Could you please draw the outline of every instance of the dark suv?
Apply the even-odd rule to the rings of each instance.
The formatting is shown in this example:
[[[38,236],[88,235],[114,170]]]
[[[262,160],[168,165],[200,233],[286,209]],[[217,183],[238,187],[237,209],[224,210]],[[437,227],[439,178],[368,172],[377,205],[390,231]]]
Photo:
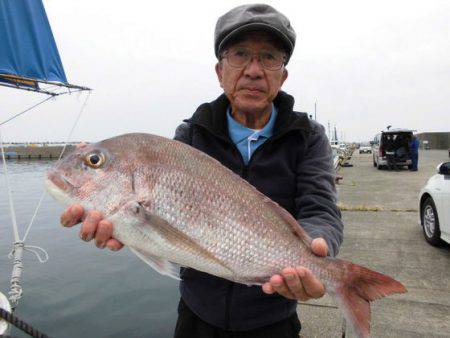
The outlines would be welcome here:
[[[373,141],[371,141],[373,158],[373,165],[379,169],[386,167],[391,164],[396,167],[407,166],[410,168],[412,163],[410,155],[410,144],[413,134],[413,130],[405,129],[388,129],[390,130],[383,131],[375,136]],[[387,163],[389,158],[391,163]]]

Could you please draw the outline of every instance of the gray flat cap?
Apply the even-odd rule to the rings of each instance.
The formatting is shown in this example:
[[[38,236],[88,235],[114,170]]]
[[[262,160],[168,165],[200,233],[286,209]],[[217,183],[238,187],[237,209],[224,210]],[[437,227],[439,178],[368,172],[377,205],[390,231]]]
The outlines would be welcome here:
[[[245,32],[253,30],[262,30],[267,31],[278,37],[288,53],[286,63],[292,54],[295,44],[296,34],[287,17],[269,5],[263,4],[250,4],[236,7],[231,10],[219,18],[216,24],[215,33],[215,55],[219,59],[219,53],[229,40]]]

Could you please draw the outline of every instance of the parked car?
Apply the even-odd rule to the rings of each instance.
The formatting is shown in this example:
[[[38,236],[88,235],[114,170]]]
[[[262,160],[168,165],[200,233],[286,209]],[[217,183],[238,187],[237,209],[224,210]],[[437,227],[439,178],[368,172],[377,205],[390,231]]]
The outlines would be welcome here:
[[[359,154],[364,154],[362,153],[368,154],[372,153],[372,148],[368,146],[360,146],[359,149]]]
[[[436,246],[440,244],[444,241],[450,244],[450,162],[440,164],[437,168],[437,173],[429,179],[425,186],[420,191],[419,205],[420,215],[420,222],[423,228],[423,231],[426,241],[432,245]]]
[[[411,169],[412,162],[409,150],[409,145],[413,135],[413,130],[405,129],[388,129],[390,130],[383,131],[375,136],[373,141],[370,142],[372,147],[373,161],[373,165],[379,169],[384,168],[388,166],[388,156],[390,156],[396,167],[406,166]]]

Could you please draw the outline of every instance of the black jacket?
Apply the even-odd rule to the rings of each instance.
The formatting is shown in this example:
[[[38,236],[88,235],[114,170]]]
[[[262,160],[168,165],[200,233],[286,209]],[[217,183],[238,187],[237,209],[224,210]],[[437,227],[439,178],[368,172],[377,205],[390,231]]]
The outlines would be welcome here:
[[[293,111],[294,98],[281,91],[274,101],[278,111],[272,136],[254,152],[248,164],[245,165],[239,151],[229,137],[226,115],[229,102],[224,94],[212,102],[201,105],[191,118],[177,128],[175,139],[191,145],[213,157],[242,177],[293,215],[312,238],[323,237],[327,242],[331,256],[336,255],[342,239],[343,228],[340,212],[336,205],[336,194],[334,182],[335,174],[332,163],[331,149],[323,127],[308,118],[307,114]],[[296,312],[296,302],[280,296],[264,294],[260,286],[251,287],[233,282],[192,269],[182,269],[180,288],[181,296],[192,311],[205,321],[211,324],[228,330],[239,331],[249,330],[267,325],[286,318]]]

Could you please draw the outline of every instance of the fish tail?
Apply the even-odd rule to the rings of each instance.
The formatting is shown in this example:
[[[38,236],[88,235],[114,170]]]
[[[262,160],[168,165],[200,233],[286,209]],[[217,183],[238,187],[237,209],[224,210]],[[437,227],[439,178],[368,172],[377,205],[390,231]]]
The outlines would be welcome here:
[[[391,294],[398,293],[403,293],[407,291],[405,287],[399,282],[390,277],[344,260],[335,259],[335,263],[342,265],[343,278],[338,281],[337,287],[333,290],[332,294],[337,301],[347,321],[352,327],[358,337],[365,338],[370,336],[370,301],[376,300]]]

